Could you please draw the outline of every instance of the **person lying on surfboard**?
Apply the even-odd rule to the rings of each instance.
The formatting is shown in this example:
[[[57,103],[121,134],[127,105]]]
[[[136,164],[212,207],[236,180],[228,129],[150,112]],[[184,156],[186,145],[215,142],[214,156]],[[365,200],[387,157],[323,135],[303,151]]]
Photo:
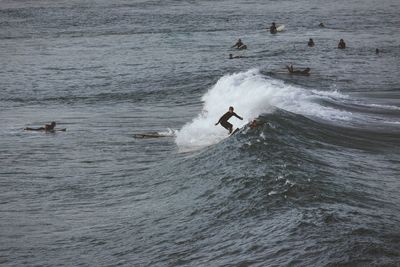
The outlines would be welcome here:
[[[246,45],[242,43],[241,39],[237,39],[239,40],[235,43],[236,44],[232,46],[232,48],[236,48],[235,47],[240,50],[245,49],[247,49],[247,46]]]
[[[243,118],[239,116],[234,112],[234,108],[231,106],[230,108],[229,106],[229,111],[224,114],[215,125],[221,124],[221,126],[222,126],[228,130],[229,130],[229,134],[233,133],[232,132],[233,125],[227,121],[233,116],[234,116],[240,119],[241,120],[243,120]]]
[[[56,121],[55,123],[54,121],[49,124],[45,124],[45,126],[43,127],[36,128],[32,128],[28,127],[23,130],[32,131],[44,131],[49,132],[56,131],[55,127],[56,125]],[[59,131],[65,131],[65,129],[59,129]]]
[[[307,68],[303,70],[294,70],[293,65],[288,66],[287,64],[286,68],[288,69],[289,73],[294,74],[310,75],[309,74],[309,73],[311,69],[309,68]]]

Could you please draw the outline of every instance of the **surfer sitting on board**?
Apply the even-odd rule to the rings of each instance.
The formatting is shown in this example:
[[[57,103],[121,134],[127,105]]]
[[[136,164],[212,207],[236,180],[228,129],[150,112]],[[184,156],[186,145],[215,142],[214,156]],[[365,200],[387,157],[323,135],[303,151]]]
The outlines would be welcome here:
[[[287,70],[288,68],[289,73],[294,74],[310,75],[309,74],[309,73],[311,69],[309,68],[307,68],[303,70],[295,70],[293,69],[293,65],[289,65],[291,66],[286,66]]]
[[[270,33],[272,34],[276,34],[277,32],[277,28],[275,23],[274,21],[270,27]]]
[[[247,46],[246,45],[242,43],[241,39],[238,39],[238,40],[235,45],[232,46],[233,49],[235,47],[240,50],[245,49],[247,49]]]
[[[338,44],[338,48],[341,49],[345,49],[346,47],[346,45],[343,39],[340,39],[339,43]]]
[[[230,108],[229,106],[229,111],[224,114],[215,125],[218,125],[219,123],[225,128],[228,130],[229,130],[229,134],[233,132],[232,131],[233,125],[227,121],[233,116],[234,116],[240,119],[241,120],[243,120],[243,118],[239,116],[234,112],[234,108],[231,106]]]
[[[45,124],[45,126],[44,127],[34,128],[30,128],[28,127],[23,130],[34,131],[52,131],[56,130],[54,129],[56,125],[56,121],[55,123],[54,121],[49,124]]]

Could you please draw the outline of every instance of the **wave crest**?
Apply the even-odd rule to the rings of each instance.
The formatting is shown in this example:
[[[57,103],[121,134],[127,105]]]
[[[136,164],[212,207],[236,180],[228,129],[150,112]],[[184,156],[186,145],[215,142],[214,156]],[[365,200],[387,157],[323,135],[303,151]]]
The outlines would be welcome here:
[[[319,91],[313,89],[313,91],[291,85],[286,84],[282,81],[270,78],[261,74],[256,68],[248,71],[223,76],[201,99],[204,103],[203,108],[200,114],[190,122],[184,125],[181,130],[177,131],[176,138],[176,143],[181,150],[190,150],[197,149],[217,143],[228,136],[228,132],[220,126],[214,126],[220,117],[228,110],[229,106],[233,106],[236,113],[244,118],[243,122],[232,116],[230,122],[236,127],[242,127],[250,121],[262,114],[272,113],[276,108],[283,109],[298,114],[330,120],[347,120],[351,117],[351,113],[319,105],[316,100],[323,98],[325,95]],[[341,93],[335,92],[336,97]]]

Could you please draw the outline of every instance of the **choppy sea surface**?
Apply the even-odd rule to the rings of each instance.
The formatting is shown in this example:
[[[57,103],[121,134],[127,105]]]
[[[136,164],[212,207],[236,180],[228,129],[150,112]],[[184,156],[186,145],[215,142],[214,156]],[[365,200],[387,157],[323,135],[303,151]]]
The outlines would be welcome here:
[[[0,0],[0,265],[5,266],[400,266],[400,52],[400,2],[396,0],[374,1],[370,0],[222,1],[34,0]],[[241,130],[229,138],[225,129],[214,124],[231,105],[244,121],[233,118],[229,121]],[[49,133],[24,131],[24,127],[36,127],[55,120],[66,132]],[[311,76],[287,75],[285,64],[293,64],[295,68],[311,67]],[[267,29],[272,21],[285,25],[285,31],[272,36]],[[135,133],[156,132],[166,137],[143,139],[134,138]],[[249,47],[240,52],[230,48],[239,37]],[[341,37],[348,47],[343,51],[336,48]],[[255,118],[260,126],[252,129],[247,124]],[[313,38],[316,47],[307,47],[308,38]],[[243,57],[228,60],[229,53]]]

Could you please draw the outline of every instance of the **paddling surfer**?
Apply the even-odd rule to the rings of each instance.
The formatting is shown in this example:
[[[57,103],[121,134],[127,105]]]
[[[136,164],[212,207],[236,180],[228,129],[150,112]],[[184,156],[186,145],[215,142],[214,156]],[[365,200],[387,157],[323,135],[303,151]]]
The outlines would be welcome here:
[[[298,74],[309,75],[311,69],[309,68],[307,68],[303,70],[294,70],[293,65],[288,66],[287,64],[286,68],[288,69],[289,73],[294,74]]]
[[[230,108],[229,106],[229,111],[224,114],[215,125],[221,124],[221,126],[222,126],[228,130],[229,130],[229,134],[233,132],[232,131],[233,125],[227,121],[233,116],[234,116],[241,120],[243,120],[243,118],[239,116],[234,112],[234,108],[231,106]]]
[[[56,121],[55,123],[54,121],[49,124],[45,124],[45,126],[44,127],[34,128],[30,128],[28,127],[23,130],[36,131],[53,131],[56,125]]]
[[[41,131],[52,132],[56,131],[55,127],[56,125],[56,121],[55,123],[54,121],[49,124],[45,124],[44,127],[34,128],[32,128],[28,127],[23,130],[32,131]],[[58,129],[58,131],[65,131],[65,128],[61,129]]]

